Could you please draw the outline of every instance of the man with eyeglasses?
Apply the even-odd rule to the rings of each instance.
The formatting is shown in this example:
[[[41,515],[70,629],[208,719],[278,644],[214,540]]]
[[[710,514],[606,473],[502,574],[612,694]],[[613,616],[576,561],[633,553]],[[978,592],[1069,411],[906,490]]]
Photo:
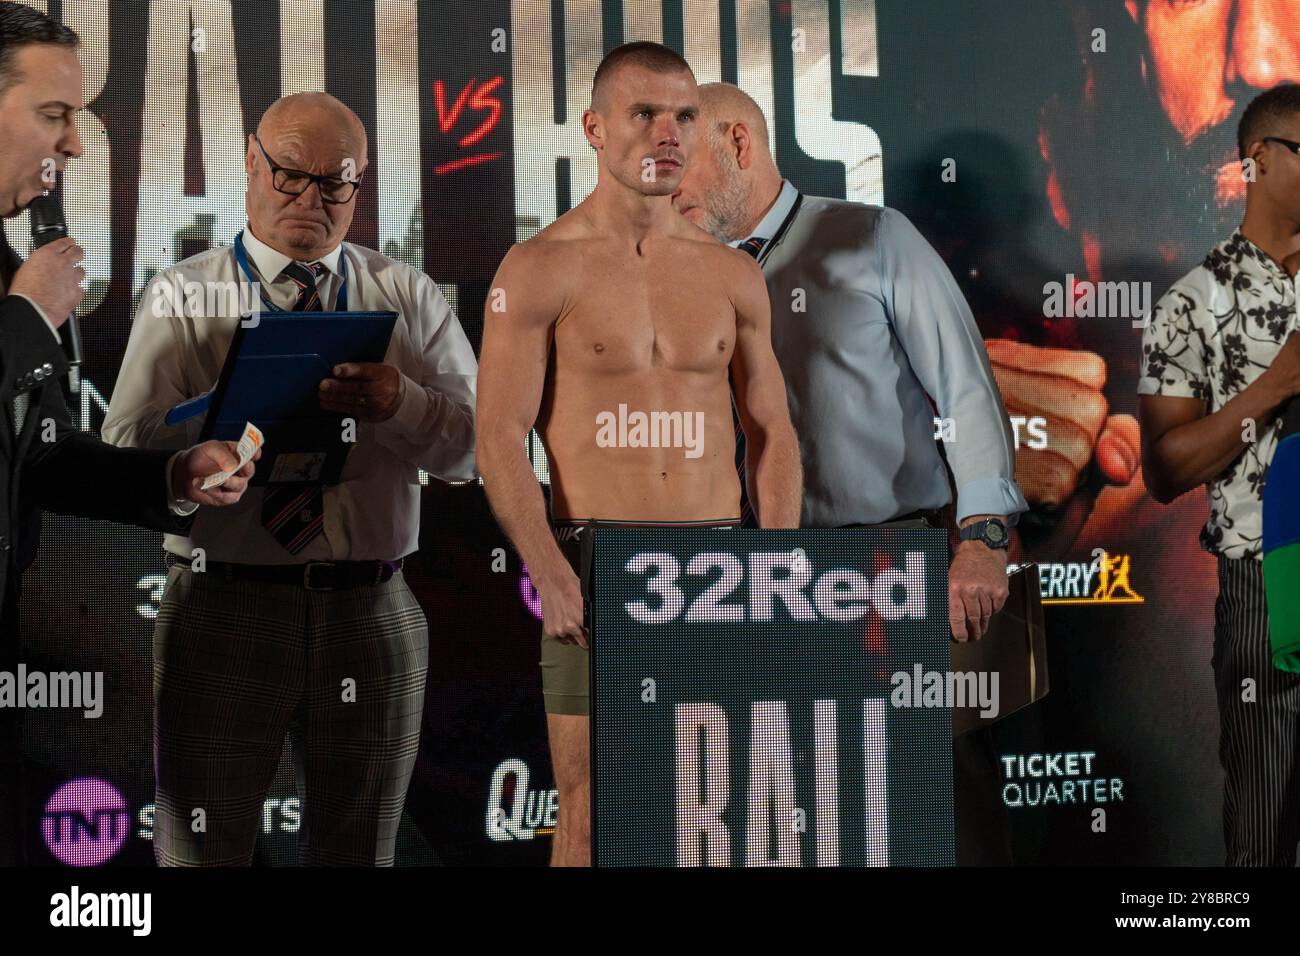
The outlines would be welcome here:
[[[1238,146],[1246,188],[1246,210],[1241,225],[1160,299],[1143,337],[1143,371],[1138,387],[1143,466],[1148,490],[1164,504],[1203,484],[1207,486],[1211,516],[1199,534],[1202,547],[1217,557],[1219,592],[1216,604],[1213,661],[1221,727],[1220,757],[1225,773],[1223,820],[1228,865],[1295,866],[1300,832],[1300,675],[1280,671],[1272,664],[1262,562],[1262,492],[1282,421],[1280,413],[1300,390],[1300,336],[1293,334],[1297,326],[1294,276],[1300,250],[1300,85],[1284,84],[1259,95],[1247,106],[1238,127]]]
[[[189,536],[167,536],[169,575],[155,630],[156,858],[161,865],[237,865],[250,864],[265,797],[289,734],[303,803],[299,856],[308,864],[392,865],[395,839],[417,753],[429,642],[425,616],[401,574],[402,559],[418,547],[421,468],[444,481],[474,478],[476,358],[455,316],[432,279],[402,263],[345,241],[366,164],[366,132],[355,114],[331,95],[306,93],[282,98],[268,110],[247,146],[247,225],[231,247],[212,248],[161,272],[144,292],[102,433],[116,444],[155,448],[184,447],[202,420],[167,426],[167,409],[214,386],[241,317],[176,312],[188,283],[257,283],[265,311],[392,310],[399,316],[383,363],[343,363],[319,384],[320,407],[356,420],[356,440],[338,485],[287,481],[252,490],[219,521],[200,513]]]

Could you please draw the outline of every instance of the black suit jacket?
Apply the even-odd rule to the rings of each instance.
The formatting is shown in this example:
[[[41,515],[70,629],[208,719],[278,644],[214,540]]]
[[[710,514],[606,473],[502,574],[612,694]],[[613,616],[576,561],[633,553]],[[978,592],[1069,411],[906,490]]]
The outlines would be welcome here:
[[[193,520],[174,517],[169,511],[164,467],[173,452],[117,448],[74,428],[63,396],[62,376],[68,367],[61,346],[38,311],[23,297],[7,295],[0,299],[0,592],[5,598],[0,630],[14,629],[19,576],[37,555],[42,511],[133,524],[161,531],[186,533]],[[0,269],[6,290],[22,261],[11,249],[0,227]],[[21,434],[13,436],[9,403],[21,392],[27,392],[30,402]],[[47,421],[53,422],[53,441],[43,441]],[[0,647],[9,639],[16,643],[16,635],[0,634]]]
[[[168,510],[165,471],[170,452],[119,449],[73,428],[60,384],[67,365],[61,346],[38,311],[25,298],[0,296],[0,596],[0,670],[14,671],[21,654],[17,625],[20,576],[38,552],[42,510],[136,524],[159,530],[187,531],[191,520],[174,518]],[[23,772],[18,726],[20,710],[0,708],[0,865],[22,864],[30,821],[24,820]],[[21,262],[9,247],[0,226],[0,275],[7,290]],[[26,392],[30,400],[22,431],[16,436],[12,433],[10,403],[17,394]],[[47,421],[53,424],[52,441],[44,441]]]

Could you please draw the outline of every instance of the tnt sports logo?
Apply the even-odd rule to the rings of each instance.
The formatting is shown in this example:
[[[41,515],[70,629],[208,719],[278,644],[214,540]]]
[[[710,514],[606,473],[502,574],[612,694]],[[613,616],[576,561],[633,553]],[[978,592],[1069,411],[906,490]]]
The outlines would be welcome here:
[[[1100,548],[1093,551],[1094,560],[1090,563],[1077,562],[1063,563],[1039,562],[1042,604],[1141,604],[1146,599],[1135,591],[1131,583],[1131,555],[1112,555]]]
[[[558,791],[554,789],[544,791],[528,789],[530,770],[526,762],[515,757],[501,762],[492,775],[486,818],[486,833],[494,841],[531,840],[538,836],[548,836],[554,833],[558,808]]]
[[[48,800],[41,821],[42,836],[51,853],[64,864],[72,866],[98,866],[116,855],[130,834],[132,825],[131,814],[123,796],[112,784],[97,778],[85,777],[71,780],[63,784]]]

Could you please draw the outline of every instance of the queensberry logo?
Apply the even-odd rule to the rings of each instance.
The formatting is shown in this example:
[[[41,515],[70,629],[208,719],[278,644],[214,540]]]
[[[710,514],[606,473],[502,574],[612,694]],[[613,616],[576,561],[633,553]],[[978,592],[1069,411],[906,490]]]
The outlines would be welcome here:
[[[529,790],[530,768],[524,760],[511,758],[500,762],[493,774],[490,787],[486,820],[486,833],[494,841],[531,840],[538,836],[553,835],[558,811],[558,790]]]
[[[1129,554],[1111,554],[1099,548],[1094,551],[1092,562],[1039,563],[1040,575],[1040,593],[1044,604],[1129,604],[1144,603],[1145,598],[1134,590],[1131,582],[1132,562]]]
[[[815,575],[804,551],[751,552],[744,563],[735,553],[709,552],[693,555],[684,568],[676,556],[659,552],[635,554],[624,567],[627,572],[643,576],[646,597],[623,604],[630,618],[642,624],[663,624],[680,620],[686,623],[771,622],[778,602],[795,622],[814,622],[820,618],[835,622],[855,621],[874,610],[885,621],[926,618],[925,553],[906,551],[904,569],[888,568],[873,576],[851,568],[830,569]],[[690,601],[683,587],[683,579],[701,579]],[[739,603],[726,602],[737,590],[743,592]],[[706,589],[703,579],[717,578]]]

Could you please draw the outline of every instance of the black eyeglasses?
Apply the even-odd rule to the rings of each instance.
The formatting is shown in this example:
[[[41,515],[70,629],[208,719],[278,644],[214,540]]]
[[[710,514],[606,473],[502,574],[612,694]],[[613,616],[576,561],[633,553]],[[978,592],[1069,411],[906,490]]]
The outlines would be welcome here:
[[[313,183],[317,185],[322,201],[328,204],[341,204],[350,201],[359,187],[362,177],[361,173],[350,179],[312,173],[281,166],[270,157],[257,134],[253,135],[272,173],[272,185],[276,190],[289,195],[302,195]]]
[[[1300,142],[1293,141],[1273,136],[1265,136],[1262,141],[1269,142],[1274,142],[1282,145],[1292,152],[1300,155]]]

